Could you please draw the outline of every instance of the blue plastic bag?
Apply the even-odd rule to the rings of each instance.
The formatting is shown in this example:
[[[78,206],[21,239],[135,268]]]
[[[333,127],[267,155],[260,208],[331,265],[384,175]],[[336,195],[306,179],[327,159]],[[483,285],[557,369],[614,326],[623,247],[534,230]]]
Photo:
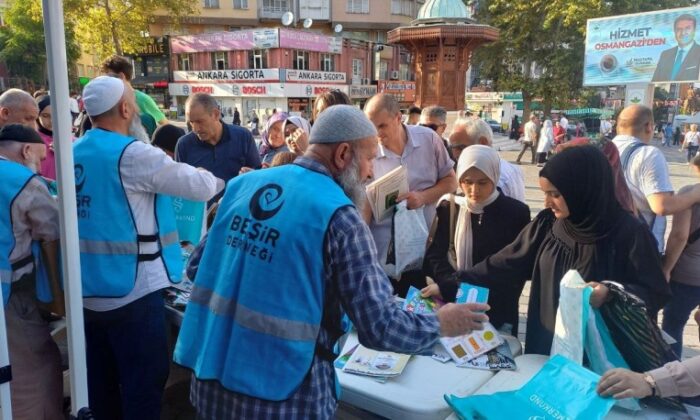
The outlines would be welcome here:
[[[554,355],[537,374],[520,389],[516,391],[494,393],[490,395],[480,395],[461,398],[446,394],[445,399],[458,416],[462,419],[475,420],[501,418],[512,420],[536,418],[546,420],[603,419],[615,403],[613,399],[600,397],[595,390],[600,376],[586,369],[574,362],[560,355]]]

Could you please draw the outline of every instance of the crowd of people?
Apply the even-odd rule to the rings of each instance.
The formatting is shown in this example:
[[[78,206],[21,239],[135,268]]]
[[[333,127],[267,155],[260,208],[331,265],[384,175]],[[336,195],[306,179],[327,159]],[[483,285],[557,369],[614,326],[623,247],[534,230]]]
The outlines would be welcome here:
[[[195,281],[172,359],[192,371],[190,399],[200,418],[331,418],[336,410],[335,344],[346,331],[348,317],[364,346],[403,353],[430,354],[440,336],[456,336],[481,328],[487,319],[502,332],[518,336],[518,303],[526,281],[531,281],[524,352],[549,355],[552,346],[561,277],[575,268],[593,289],[590,305],[601,308],[611,297],[606,281],[613,281],[642,300],[651,320],[663,309],[663,329],[676,340],[674,351],[681,357],[683,327],[700,301],[700,244],[700,183],[674,192],[664,154],[650,143],[656,131],[651,110],[636,104],[621,111],[614,128],[608,121],[599,128],[604,142],[594,145],[568,141],[566,115],[553,123],[533,115],[523,127],[522,149],[515,163],[529,150],[532,164],[537,164],[545,208],[531,220],[522,169],[503,159],[492,146],[493,134],[487,122],[470,114],[458,117],[448,134],[447,113],[443,107],[411,108],[406,123],[395,97],[378,93],[360,110],[339,90],[324,92],[315,100],[311,120],[277,111],[263,125],[259,145],[250,129],[225,122],[215,99],[206,93],[191,94],[185,106],[189,133],[153,110],[152,99],[130,87],[131,71],[120,56],[106,60],[102,75],[89,82],[81,94],[85,117],[73,142],[85,327],[89,404],[97,419],[158,418],[170,364],[162,290],[181,281],[184,270]],[[35,97],[13,88],[0,96],[0,227],[0,271],[13,376],[11,384],[14,418],[62,418],[61,358],[45,316],[46,290],[57,300],[58,208],[50,183],[55,176],[50,93]],[[365,192],[366,185],[402,165],[407,169],[408,192],[398,196],[432,231],[421,266],[396,275],[386,273],[394,227],[391,218],[376,220]],[[598,391],[615,397],[700,394],[700,362],[690,358],[647,373],[616,369],[603,376]],[[184,266],[172,206],[172,196],[202,202],[217,210],[210,227]],[[448,302],[434,314],[414,314],[399,309],[393,295],[405,296],[410,286]],[[491,289],[489,304],[455,304],[461,281]],[[675,217],[666,243],[666,215]],[[692,166],[700,175],[700,158],[693,155]]]

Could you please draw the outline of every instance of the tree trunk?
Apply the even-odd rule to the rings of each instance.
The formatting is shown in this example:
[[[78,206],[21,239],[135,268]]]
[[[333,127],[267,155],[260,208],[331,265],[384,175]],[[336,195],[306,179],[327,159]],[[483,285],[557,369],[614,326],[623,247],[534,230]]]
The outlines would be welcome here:
[[[528,121],[530,120],[530,111],[532,96],[529,92],[523,91],[522,90],[523,104],[523,114],[522,118],[523,124]]]
[[[545,97],[543,101],[543,113],[545,118],[551,116],[552,104],[552,102],[551,97]]]
[[[123,53],[119,37],[117,33],[116,26],[116,22],[113,20],[111,10],[109,3],[109,0],[105,0],[105,8],[106,16],[110,26],[111,36],[112,34],[112,40],[114,44],[115,52],[118,55],[123,55]]]

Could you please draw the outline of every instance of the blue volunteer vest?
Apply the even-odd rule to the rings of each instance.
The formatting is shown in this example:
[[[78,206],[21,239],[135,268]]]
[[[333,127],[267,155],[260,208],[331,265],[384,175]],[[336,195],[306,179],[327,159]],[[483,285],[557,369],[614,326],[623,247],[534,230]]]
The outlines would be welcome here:
[[[324,301],[324,241],[331,218],[339,208],[352,205],[342,190],[330,177],[296,165],[287,165],[254,172],[235,178],[229,182],[215,221],[210,231],[183,321],[174,355],[175,362],[192,369],[199,380],[216,380],[226,389],[260,399],[276,401],[285,400],[297,390],[311,368],[321,323]]]
[[[10,256],[15,246],[15,240],[12,227],[11,208],[14,200],[36,174],[21,164],[4,159],[0,159],[0,200],[0,279],[4,304],[8,303],[11,293],[12,273],[27,264],[34,263],[36,283],[37,297],[43,302],[50,302],[52,298],[46,273],[40,262],[40,254],[38,242],[32,244],[32,254],[27,258],[11,263]]]
[[[183,263],[175,222],[171,197],[156,195],[154,213],[156,217],[158,232],[152,235],[142,235],[137,232],[134,217],[121,180],[120,164],[124,151],[135,139],[101,129],[92,129],[74,143],[74,152],[78,222],[80,244],[83,297],[119,297],[127,295],[134,288],[138,262],[153,260],[159,258],[163,260],[170,281],[176,283],[181,280]],[[158,242],[160,250],[155,254],[140,254],[140,243]]]

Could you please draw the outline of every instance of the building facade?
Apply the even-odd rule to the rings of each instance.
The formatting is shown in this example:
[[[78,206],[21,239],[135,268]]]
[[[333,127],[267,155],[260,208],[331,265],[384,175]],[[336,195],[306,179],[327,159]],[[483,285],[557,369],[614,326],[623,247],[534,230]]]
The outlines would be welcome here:
[[[414,76],[411,70],[411,56],[402,47],[386,45],[387,31],[414,19],[423,0],[393,0],[379,1],[359,0],[204,0],[199,15],[186,18],[179,26],[169,25],[167,16],[157,16],[150,28],[150,36],[171,35],[169,64],[172,71],[168,91],[172,106],[182,115],[186,98],[194,92],[206,92],[215,96],[227,118],[238,108],[244,121],[254,112],[259,116],[269,115],[276,109],[309,116],[313,105],[313,98],[323,90],[339,89],[348,94],[356,104],[361,105],[372,95],[385,89],[398,95],[407,107],[412,101],[411,89],[415,90]],[[285,27],[281,19],[290,11],[293,17]],[[398,85],[410,90],[399,90]]]

